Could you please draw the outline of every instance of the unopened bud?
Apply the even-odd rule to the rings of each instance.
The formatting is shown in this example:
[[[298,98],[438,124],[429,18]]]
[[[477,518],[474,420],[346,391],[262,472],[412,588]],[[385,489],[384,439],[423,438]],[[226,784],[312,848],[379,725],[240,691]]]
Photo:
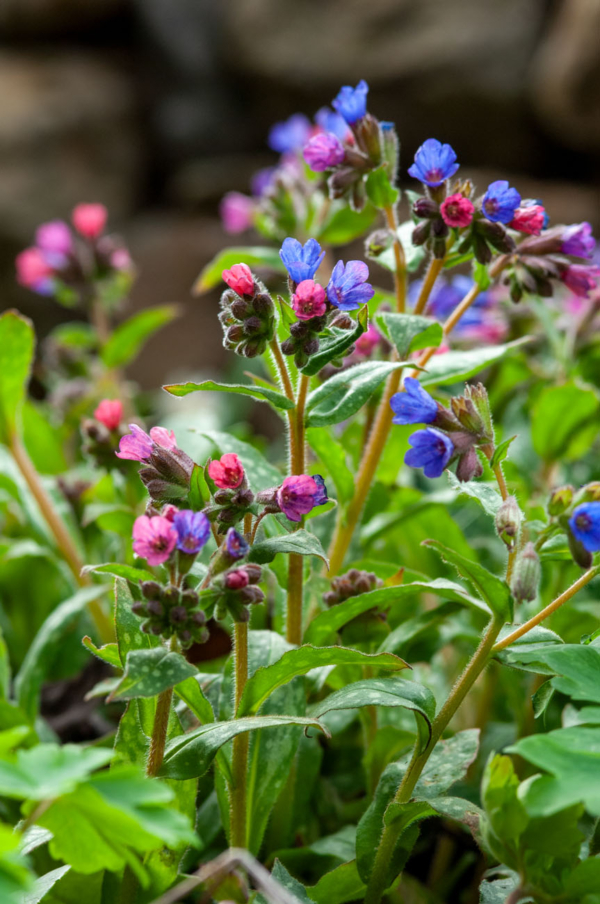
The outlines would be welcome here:
[[[584,546],[572,533],[570,529],[567,529],[567,536],[569,548],[572,556],[576,564],[585,569],[589,569],[593,562],[593,556],[591,552],[587,550]]]
[[[578,492],[575,500],[578,505],[585,502],[596,502],[600,501],[600,481],[594,481],[587,484]]]
[[[549,515],[553,517],[559,516],[565,513],[572,503],[574,496],[574,487],[571,485],[564,485],[553,490],[547,507]]]
[[[439,205],[435,203],[432,199],[423,197],[416,200],[413,205],[413,211],[416,216],[420,218],[435,219],[439,217],[440,215]]]
[[[495,523],[496,529],[499,537],[505,544],[510,552],[514,549],[519,532],[521,521],[521,512],[515,497],[509,495],[501,504],[496,514]]]
[[[249,580],[249,584],[256,584],[261,580],[262,576],[262,569],[260,565],[253,563],[247,563],[244,567]]]
[[[160,597],[162,590],[161,585],[155,581],[142,581],[140,586],[143,596],[148,600],[156,599]]]
[[[537,596],[541,575],[541,566],[539,556],[532,543],[527,543],[518,556],[515,565],[511,585],[511,589],[516,602],[522,602],[534,600]]]
[[[365,244],[365,252],[368,257],[373,258],[378,257],[391,247],[393,239],[391,232],[386,229],[379,229],[370,234],[367,238]]]
[[[456,472],[456,477],[460,482],[465,483],[473,479],[480,477],[483,473],[483,468],[476,451],[474,447],[470,447],[467,451],[462,454],[458,460]]]
[[[231,313],[239,320],[245,320],[252,312],[253,308],[250,301],[241,297],[235,296],[235,297],[230,306]]]
[[[431,229],[431,223],[429,220],[425,220],[417,225],[413,231],[412,236],[412,244],[419,246],[425,244],[429,237]]]

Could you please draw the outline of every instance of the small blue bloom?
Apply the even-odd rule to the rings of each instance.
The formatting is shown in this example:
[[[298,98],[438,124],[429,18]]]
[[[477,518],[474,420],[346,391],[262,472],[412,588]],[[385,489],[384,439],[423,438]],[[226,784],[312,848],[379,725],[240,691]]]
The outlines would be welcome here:
[[[520,205],[521,201],[521,197],[519,193],[516,189],[510,187],[508,181],[504,180],[499,180],[490,184],[483,199],[482,208],[485,215],[490,221],[506,224],[510,223],[514,216],[515,211]]]
[[[227,531],[226,538],[226,550],[230,557],[234,559],[241,559],[249,552],[249,546],[247,542],[241,534],[232,527]]]
[[[329,132],[334,134],[341,140],[345,140],[351,135],[346,122],[342,116],[326,107],[323,107],[316,113],[314,118],[317,125],[325,132]]]
[[[367,283],[369,272],[367,265],[360,261],[349,261],[345,266],[342,261],[338,261],[333,270],[331,278],[327,286],[327,294],[329,302],[343,311],[351,311],[357,309],[372,298],[375,292],[371,284]]]
[[[424,423],[428,424],[433,422],[438,412],[438,406],[434,399],[422,387],[417,379],[408,376],[404,382],[404,392],[397,392],[390,400],[390,405],[395,415],[393,419],[393,424],[402,425]]]
[[[407,465],[417,468],[422,468],[426,477],[433,478],[441,476],[454,452],[454,445],[446,434],[434,428],[429,427],[423,430],[418,431],[409,437],[409,441],[413,447],[406,454],[404,460]]]
[[[269,131],[268,142],[270,148],[279,153],[289,153],[302,149],[307,142],[310,136],[312,128],[310,122],[307,117],[302,114],[294,114],[286,120],[274,124]]]
[[[173,526],[177,532],[178,537],[176,545],[179,550],[187,554],[194,555],[198,553],[206,543],[210,536],[210,522],[204,513],[190,510],[181,510],[175,516],[173,520]]]
[[[322,505],[328,502],[328,496],[324,478],[320,475],[312,475],[312,479],[317,483],[318,491],[314,497],[314,505],[317,506]]]
[[[600,502],[587,502],[576,507],[569,521],[569,525],[574,536],[584,547],[589,552],[595,552],[600,551]]]
[[[288,237],[284,240],[279,254],[292,280],[297,283],[313,278],[325,255],[316,239],[312,238],[308,240],[304,246],[295,238]]]
[[[349,125],[351,125],[366,115],[366,105],[369,88],[365,81],[361,80],[355,89],[350,86],[343,86],[332,103],[335,109]]]
[[[433,138],[425,141],[416,152],[413,165],[408,170],[409,175],[432,187],[438,186],[457,172],[459,165],[456,161],[456,153],[449,144],[444,144]]]

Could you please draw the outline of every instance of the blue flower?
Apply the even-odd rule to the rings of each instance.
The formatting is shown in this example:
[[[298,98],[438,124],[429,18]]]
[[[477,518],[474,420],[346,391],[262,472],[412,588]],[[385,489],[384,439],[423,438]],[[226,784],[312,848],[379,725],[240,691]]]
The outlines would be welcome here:
[[[574,536],[584,547],[589,552],[595,552],[600,551],[600,502],[587,502],[576,507],[569,521],[569,525]]]
[[[438,186],[457,172],[459,165],[456,161],[456,153],[449,144],[444,144],[433,138],[425,141],[416,152],[413,165],[408,170],[409,175],[432,187]]]
[[[350,311],[358,309],[360,305],[369,301],[375,293],[372,285],[366,282],[369,272],[367,265],[360,261],[349,261],[345,266],[342,261],[338,261],[333,270],[331,278],[327,286],[327,295],[330,303],[344,311]]]
[[[417,379],[407,377],[404,382],[405,391],[396,393],[390,400],[390,405],[395,415],[393,419],[393,424],[402,425],[425,423],[431,423],[437,415],[438,406],[434,399],[424,390]]]
[[[204,513],[190,510],[182,510],[175,515],[173,521],[173,526],[177,532],[178,537],[176,545],[179,550],[187,554],[194,555],[198,553],[206,543],[210,535],[210,522]]]
[[[244,537],[237,532],[232,526],[227,532],[226,537],[226,550],[230,557],[234,559],[241,559],[249,552],[249,546]]]
[[[442,474],[454,452],[454,445],[446,434],[434,428],[429,427],[423,430],[418,431],[409,437],[409,441],[413,447],[406,454],[404,460],[407,465],[418,468],[422,468],[426,477],[437,478]]]
[[[333,133],[341,140],[347,139],[351,133],[346,122],[342,116],[326,107],[323,107],[316,113],[314,118],[317,125],[325,132]]]
[[[325,255],[316,239],[312,238],[308,240],[304,246],[295,238],[288,237],[284,240],[279,254],[292,280],[297,283],[313,278]]]
[[[369,88],[365,81],[361,80],[355,89],[350,86],[343,86],[332,103],[335,109],[349,125],[351,125],[366,115],[366,101]]]
[[[499,180],[490,184],[483,199],[482,208],[485,215],[491,222],[498,222],[506,224],[510,223],[513,218],[515,211],[520,205],[521,201],[521,197],[519,193],[516,189],[510,187],[506,180]]]
[[[294,114],[286,120],[274,124],[269,131],[268,140],[269,147],[273,150],[279,153],[289,153],[302,149],[307,142],[310,136],[312,128],[310,122],[307,117],[302,114]]]
[[[311,476],[317,485],[318,491],[314,498],[314,505],[317,506],[322,505],[328,502],[328,496],[324,478],[320,475],[316,474]]]

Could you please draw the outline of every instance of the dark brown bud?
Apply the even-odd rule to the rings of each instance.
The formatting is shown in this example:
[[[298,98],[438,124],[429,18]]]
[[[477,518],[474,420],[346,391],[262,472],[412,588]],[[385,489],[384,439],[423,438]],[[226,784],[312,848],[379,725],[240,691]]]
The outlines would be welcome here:
[[[250,301],[241,297],[235,296],[235,299],[231,303],[230,309],[232,314],[239,320],[244,320],[253,313],[253,308]]]
[[[171,623],[176,624],[184,624],[187,620],[187,609],[183,606],[174,606],[170,611],[169,616]]]
[[[226,337],[227,342],[235,344],[243,340],[245,335],[243,326],[240,324],[235,324],[227,328]]]
[[[474,448],[472,447],[458,458],[456,474],[457,478],[460,482],[467,482],[475,478],[480,477],[483,473],[483,468],[481,463]]]
[[[253,336],[262,332],[263,326],[261,319],[253,314],[245,320],[243,324],[243,333],[247,336]]]
[[[412,208],[415,215],[420,218],[435,219],[440,216],[439,205],[430,198],[423,197],[425,198],[420,198],[415,201]]]

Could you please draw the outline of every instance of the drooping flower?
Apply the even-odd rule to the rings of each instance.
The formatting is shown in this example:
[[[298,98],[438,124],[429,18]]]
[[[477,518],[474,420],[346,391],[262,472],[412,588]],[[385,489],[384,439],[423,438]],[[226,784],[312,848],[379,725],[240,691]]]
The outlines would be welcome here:
[[[244,568],[239,568],[227,573],[225,577],[225,585],[228,590],[239,590],[249,585],[249,578],[248,574]]]
[[[154,443],[162,448],[171,450],[177,448],[177,445],[174,431],[168,429],[163,427],[156,426],[151,429],[149,434]]]
[[[490,221],[509,224],[521,202],[521,197],[519,193],[516,189],[510,187],[508,181],[504,180],[499,180],[490,184],[484,196],[482,204],[482,208],[485,215]]]
[[[234,264],[230,269],[222,270],[222,278],[231,289],[240,295],[254,295],[254,279],[250,268],[244,263]]]
[[[472,202],[461,194],[457,193],[446,198],[440,206],[440,211],[442,218],[447,225],[451,227],[463,228],[470,225],[472,221],[475,207]]]
[[[192,555],[196,554],[201,550],[208,540],[210,536],[210,522],[203,512],[188,510],[181,510],[174,517],[172,522],[178,536],[176,545],[181,552]]]
[[[436,402],[422,386],[417,379],[406,377],[404,384],[404,392],[395,393],[390,400],[390,405],[394,413],[393,424],[402,425],[424,423],[432,423],[438,413],[438,406]]]
[[[252,226],[254,210],[254,201],[249,197],[239,192],[232,191],[225,194],[220,203],[219,211],[223,227],[225,231],[231,234],[237,234],[243,232]]]
[[[311,124],[307,117],[303,114],[298,113],[291,116],[286,120],[274,124],[269,131],[268,142],[270,148],[279,153],[290,153],[301,149],[309,139],[312,128]]]
[[[352,134],[344,118],[338,113],[331,110],[327,107],[323,107],[316,113],[314,118],[317,125],[325,132],[333,133],[341,140],[349,140]]]
[[[103,231],[107,222],[108,214],[107,208],[103,204],[97,203],[83,203],[76,206],[72,213],[72,221],[75,228],[83,237],[93,240],[97,238]]]
[[[422,468],[426,477],[437,478],[442,474],[454,452],[454,445],[446,434],[434,428],[429,427],[411,434],[409,441],[413,447],[406,454],[404,460],[407,465],[417,468]]]
[[[296,288],[296,291],[292,297],[291,305],[299,320],[309,320],[315,317],[321,317],[326,311],[326,294],[324,289],[320,284],[316,283],[310,278],[299,283]]]
[[[600,279],[600,267],[575,264],[571,264],[561,275],[561,279],[570,290],[576,295],[582,297],[587,297],[590,292],[597,288],[599,277]]]
[[[290,277],[294,282],[299,283],[308,279],[313,279],[325,255],[316,239],[312,238],[307,241],[304,246],[295,238],[287,237],[283,242],[279,255]]]
[[[120,425],[123,413],[123,406],[121,400],[115,400],[103,399],[94,411],[94,418],[112,431],[117,429]]]
[[[366,332],[359,336],[354,345],[355,347],[355,353],[363,357],[369,357],[377,346],[382,340],[382,336],[373,323],[370,323]]]
[[[298,522],[316,506],[323,504],[328,500],[323,478],[317,479],[308,475],[295,475],[286,477],[277,491],[277,502],[281,510],[290,521]]]
[[[367,96],[369,88],[365,80],[361,80],[355,88],[348,86],[343,86],[332,103],[333,107],[343,118],[350,126],[366,115],[366,110]]]
[[[149,435],[136,424],[129,424],[130,433],[122,437],[119,444],[119,451],[115,454],[122,459],[140,461],[148,461],[153,453],[154,445],[167,449],[173,449],[177,448],[174,432],[161,427],[152,427]]]
[[[236,489],[242,484],[244,477],[244,469],[241,461],[237,454],[233,453],[225,453],[220,459],[211,461],[208,466],[208,472],[209,476],[220,489]]]
[[[30,247],[19,253],[15,259],[16,275],[18,283],[41,294],[51,294],[53,269],[40,249],[36,247]]]
[[[149,565],[154,566],[162,564],[167,561],[174,549],[178,539],[178,534],[172,523],[167,519],[161,516],[149,517],[143,514],[135,520],[133,527],[133,548],[135,553],[142,558],[146,559]]]
[[[539,205],[530,205],[517,208],[512,219],[509,223],[509,227],[523,233],[533,235],[539,235],[544,227],[546,214],[543,206]]]
[[[61,220],[55,220],[40,225],[37,229],[35,234],[36,244],[38,248],[45,252],[55,253],[61,255],[67,255],[73,250],[73,238],[70,230],[67,224]]]
[[[592,228],[589,222],[584,222],[577,224],[573,224],[564,228],[562,235],[562,240],[561,249],[562,253],[583,258],[591,259],[595,250],[596,242],[592,234]]]
[[[419,148],[415,154],[414,163],[408,170],[408,174],[431,187],[437,187],[457,172],[459,165],[456,161],[456,153],[449,144],[443,144],[436,139],[431,138],[426,140]]]
[[[327,295],[330,302],[343,311],[351,311],[357,309],[372,298],[375,292],[371,284],[366,281],[369,275],[368,265],[361,261],[349,261],[345,266],[342,261],[338,261],[334,268],[329,282],[327,286]]]
[[[575,537],[584,547],[589,552],[595,552],[600,551],[600,502],[595,502],[591,501],[580,505],[575,508],[569,522],[570,529]]]
[[[236,560],[244,557],[249,552],[249,546],[245,538],[232,527],[227,530],[225,543],[227,552],[231,558],[236,559]]]
[[[314,172],[323,172],[342,163],[345,156],[345,151],[338,137],[334,133],[326,132],[314,136],[309,141],[303,150],[303,157],[306,162]]]

